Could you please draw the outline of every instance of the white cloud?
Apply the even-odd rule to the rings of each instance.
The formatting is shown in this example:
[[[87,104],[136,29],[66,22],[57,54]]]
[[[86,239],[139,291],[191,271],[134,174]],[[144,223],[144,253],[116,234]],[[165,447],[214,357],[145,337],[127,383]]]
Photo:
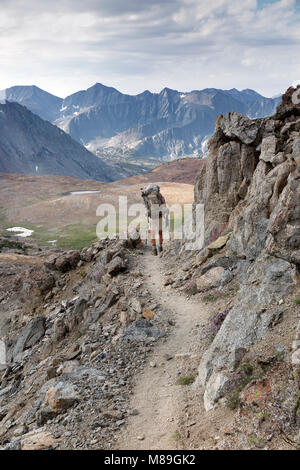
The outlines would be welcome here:
[[[17,84],[35,84],[51,92],[63,96],[79,89],[86,88],[97,81],[119,88],[124,92],[135,93],[148,89],[157,91],[166,86],[184,91],[208,87],[231,88],[253,88],[262,93],[270,96],[287,88],[292,80],[299,76],[298,60],[300,49],[299,11],[296,7],[296,0],[280,0],[269,2],[257,11],[257,0],[216,0],[212,3],[205,0],[117,0],[52,0],[41,2],[37,0],[1,0],[0,38],[1,44],[0,56],[1,66],[0,89]]]

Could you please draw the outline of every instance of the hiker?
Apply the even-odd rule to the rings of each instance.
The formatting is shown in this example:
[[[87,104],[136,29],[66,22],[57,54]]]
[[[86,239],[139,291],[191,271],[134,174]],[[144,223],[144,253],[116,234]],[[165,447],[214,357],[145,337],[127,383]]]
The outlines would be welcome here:
[[[165,200],[160,191],[160,187],[155,184],[150,184],[144,188],[141,188],[141,193],[145,206],[147,210],[148,224],[148,233],[150,233],[150,238],[152,247],[152,251],[154,255],[156,255],[163,250],[163,233],[162,229],[163,215],[166,219],[166,225],[168,222],[168,211]],[[159,240],[158,251],[156,245],[156,236],[158,232],[158,242]]]

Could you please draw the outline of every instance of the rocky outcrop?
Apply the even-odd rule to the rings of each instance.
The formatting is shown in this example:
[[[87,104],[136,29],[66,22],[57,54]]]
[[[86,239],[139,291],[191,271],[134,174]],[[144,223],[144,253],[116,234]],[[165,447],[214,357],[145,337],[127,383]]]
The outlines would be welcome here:
[[[220,119],[215,132],[208,144],[209,155],[196,180],[195,191],[195,203],[205,204],[205,236],[206,244],[225,232],[230,235],[226,250],[229,257],[236,256],[237,278],[239,285],[239,291],[235,305],[231,309],[214,340],[202,358],[196,383],[205,386],[205,409],[210,409],[220,397],[225,381],[226,371],[231,372],[237,367],[250,345],[262,339],[274,321],[277,310],[266,313],[267,307],[283,302],[284,297],[294,290],[299,279],[300,255],[300,168],[299,164],[300,120],[300,105],[291,98],[297,93],[295,89],[288,89],[275,115],[270,118],[251,120],[237,113],[229,113]],[[203,273],[218,265],[212,261]],[[199,258],[203,263],[208,259],[204,256]],[[221,378],[218,374],[221,369],[224,373]]]
[[[44,263],[46,268],[52,270],[57,270],[63,273],[75,268],[78,264],[80,260],[80,252],[76,250],[72,250],[63,254],[57,255],[59,256],[53,255],[51,255]]]
[[[20,296],[24,303],[30,308],[35,308],[40,302],[42,297],[43,297],[53,288],[55,284],[55,280],[54,276],[50,273],[46,272],[42,267],[38,266],[34,266],[34,267],[27,269],[24,273],[20,275],[15,279],[14,284],[15,289],[21,294]]]

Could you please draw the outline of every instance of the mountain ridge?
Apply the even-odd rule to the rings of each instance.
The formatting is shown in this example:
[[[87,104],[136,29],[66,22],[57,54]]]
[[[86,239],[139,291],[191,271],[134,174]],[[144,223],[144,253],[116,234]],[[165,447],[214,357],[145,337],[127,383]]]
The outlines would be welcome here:
[[[158,93],[153,93],[148,90],[135,95],[123,94],[115,88],[98,83],[90,87],[74,93],[63,99],[47,93],[35,86],[32,100],[30,95],[24,97],[27,87],[12,87],[0,92],[0,98],[4,96],[9,100],[20,101],[43,118],[47,115],[49,120],[62,129],[91,151],[101,156],[101,151],[111,148],[135,157],[142,158],[153,157],[168,161],[183,156],[203,156],[201,145],[213,132],[217,115],[232,111],[236,111],[247,115],[252,118],[261,118],[274,113],[281,98],[266,98],[250,88],[240,91],[234,88],[227,90],[212,88],[183,92],[165,87]],[[50,109],[45,109],[46,103]],[[39,93],[40,99],[36,98]]]

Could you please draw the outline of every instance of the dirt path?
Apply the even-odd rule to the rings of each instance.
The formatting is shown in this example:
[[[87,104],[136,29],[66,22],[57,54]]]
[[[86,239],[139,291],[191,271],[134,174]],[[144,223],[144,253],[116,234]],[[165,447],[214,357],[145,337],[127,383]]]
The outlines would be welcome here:
[[[168,288],[164,287],[164,277],[162,271],[163,259],[154,256],[147,252],[142,258],[143,268],[145,273],[145,285],[163,309],[173,312],[176,323],[166,341],[156,347],[143,372],[138,379],[131,402],[131,406],[139,411],[138,415],[129,417],[127,425],[115,446],[116,449],[142,449],[146,450],[173,449],[180,449],[180,443],[176,441],[176,435],[186,393],[189,387],[175,385],[177,376],[178,360],[174,355],[190,352],[190,343],[191,333],[197,322],[205,320],[209,313],[207,305],[192,301]],[[174,356],[172,360],[165,360],[164,355]],[[157,367],[151,367],[149,362],[155,362]]]
[[[0,256],[0,262],[7,262],[12,263],[10,262],[15,262],[23,264],[41,264],[45,261],[45,257],[30,256],[13,253],[4,253],[6,254],[1,253]]]

